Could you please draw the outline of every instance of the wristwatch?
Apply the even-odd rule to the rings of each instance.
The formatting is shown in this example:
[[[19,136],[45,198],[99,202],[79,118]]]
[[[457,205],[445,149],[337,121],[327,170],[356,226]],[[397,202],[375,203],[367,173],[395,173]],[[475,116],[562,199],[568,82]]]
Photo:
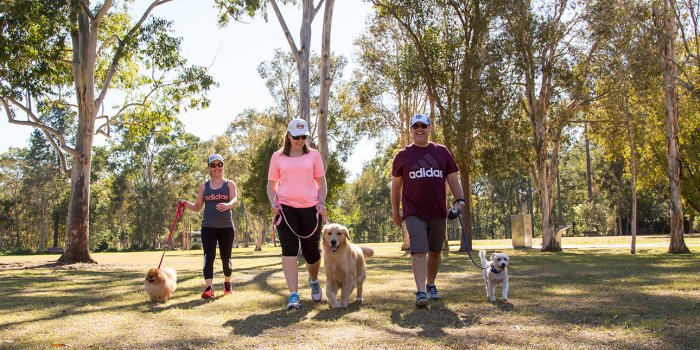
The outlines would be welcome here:
[[[458,199],[453,202],[453,206],[457,204],[457,203],[461,203],[465,205],[466,205],[466,201],[463,199]]]

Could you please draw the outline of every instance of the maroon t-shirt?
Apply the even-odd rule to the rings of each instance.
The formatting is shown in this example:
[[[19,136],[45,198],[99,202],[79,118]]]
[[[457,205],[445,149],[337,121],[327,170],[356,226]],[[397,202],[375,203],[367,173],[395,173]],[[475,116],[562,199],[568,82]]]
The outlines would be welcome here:
[[[452,155],[447,148],[439,144],[431,142],[425,147],[410,145],[397,153],[393,161],[392,170],[392,175],[396,177],[402,177],[402,196],[403,218],[410,216],[416,216],[423,220],[433,220],[447,217],[446,198],[446,179],[448,174],[460,171]]]

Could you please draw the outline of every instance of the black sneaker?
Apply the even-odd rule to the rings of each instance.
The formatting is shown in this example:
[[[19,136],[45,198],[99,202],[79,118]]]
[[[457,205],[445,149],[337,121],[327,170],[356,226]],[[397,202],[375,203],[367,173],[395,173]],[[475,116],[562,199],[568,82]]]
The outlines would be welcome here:
[[[424,307],[428,305],[429,303],[428,294],[425,292],[419,291],[415,293],[415,305],[418,307]]]
[[[232,294],[232,286],[230,282],[224,282],[224,295],[231,294]]]
[[[441,298],[439,293],[434,283],[431,285],[426,285],[428,295],[429,295],[430,300],[438,300]]]

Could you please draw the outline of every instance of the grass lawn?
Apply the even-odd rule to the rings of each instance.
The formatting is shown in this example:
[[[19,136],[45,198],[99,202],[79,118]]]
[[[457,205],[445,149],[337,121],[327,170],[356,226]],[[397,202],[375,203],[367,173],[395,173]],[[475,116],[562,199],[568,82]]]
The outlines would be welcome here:
[[[376,255],[369,260],[364,304],[351,304],[347,309],[330,309],[326,302],[312,303],[307,283],[300,284],[303,308],[297,311],[284,310],[288,293],[280,265],[280,248],[268,247],[257,253],[251,248],[234,249],[234,295],[208,300],[200,300],[202,251],[175,251],[166,253],[163,265],[178,270],[178,288],[168,304],[152,305],[142,289],[146,270],[157,265],[162,252],[93,253],[98,265],[54,266],[57,255],[0,256],[0,349],[47,349],[56,347],[110,349],[239,349],[262,348],[319,349],[329,348],[422,349],[700,349],[700,297],[700,236],[685,236],[693,255],[667,255],[669,237],[638,237],[637,255],[629,255],[629,237],[563,237],[564,253],[541,253],[537,249],[511,250],[508,240],[475,240],[475,249],[499,250],[511,255],[509,302],[488,303],[481,274],[465,254],[456,252],[458,241],[444,257],[437,283],[443,298],[424,309],[414,307],[414,287],[409,256],[400,250],[400,243],[372,244]],[[219,296],[223,280],[220,261],[215,266],[215,290]],[[302,267],[299,281],[307,281]]]

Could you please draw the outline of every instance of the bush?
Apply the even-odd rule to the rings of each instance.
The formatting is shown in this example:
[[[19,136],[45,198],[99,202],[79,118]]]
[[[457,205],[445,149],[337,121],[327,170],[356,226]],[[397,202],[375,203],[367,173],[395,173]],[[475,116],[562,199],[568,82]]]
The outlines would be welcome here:
[[[574,208],[575,216],[575,221],[581,225],[581,231],[598,231],[599,233],[603,233],[607,232],[607,226],[606,209],[603,204],[593,201],[589,201],[584,203],[576,205]]]
[[[101,241],[97,246],[94,251],[97,252],[104,252],[108,250],[110,246],[108,242],[105,241]]]

